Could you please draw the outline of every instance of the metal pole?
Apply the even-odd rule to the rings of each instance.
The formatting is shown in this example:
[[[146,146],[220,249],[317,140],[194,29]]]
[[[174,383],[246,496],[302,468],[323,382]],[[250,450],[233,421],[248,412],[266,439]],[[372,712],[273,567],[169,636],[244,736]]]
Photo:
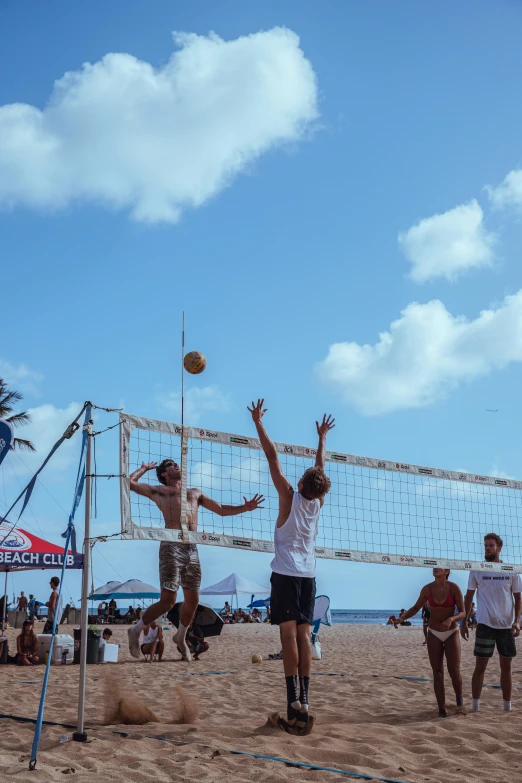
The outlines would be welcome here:
[[[93,422],[91,418],[87,425],[88,437],[87,441],[86,462],[85,497],[85,510],[84,555],[82,582],[81,629],[79,694],[77,728],[73,735],[73,741],[82,742],[87,742],[87,734],[84,729],[84,720],[86,685],[87,645],[88,617],[89,576],[91,551],[90,542],[91,479],[91,460],[92,426]]]
[[[182,313],[182,327],[181,350],[181,425],[182,431],[181,436],[183,442],[184,428],[184,357],[185,335],[184,314],[184,310]],[[183,460],[183,456],[181,453],[181,462]]]
[[[181,480],[180,521],[182,533],[182,538],[185,543],[189,543],[189,538],[187,524],[187,494],[186,490],[187,484],[187,458],[188,450],[185,436],[184,425],[184,376],[185,372],[184,365],[185,337],[185,327],[184,310],[182,316],[181,355],[182,353],[181,376],[181,449],[180,454]]]
[[[3,632],[5,625],[5,616],[7,612],[7,595],[8,573],[7,568],[5,574],[5,579],[4,596],[5,596],[3,609],[2,613],[1,624],[1,629]]]

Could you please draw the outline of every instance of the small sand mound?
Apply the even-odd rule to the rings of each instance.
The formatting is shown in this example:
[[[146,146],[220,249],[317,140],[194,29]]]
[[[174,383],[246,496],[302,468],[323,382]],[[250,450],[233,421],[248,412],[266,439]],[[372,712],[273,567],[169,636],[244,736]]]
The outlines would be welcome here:
[[[177,701],[177,710],[175,715],[174,722],[185,724],[194,724],[199,718],[199,708],[197,702],[194,697],[190,696],[179,686],[176,687]]]
[[[159,722],[157,716],[135,695],[122,694],[118,684],[108,683],[105,692],[105,698],[104,725],[122,724],[127,725],[142,725],[151,722]]]

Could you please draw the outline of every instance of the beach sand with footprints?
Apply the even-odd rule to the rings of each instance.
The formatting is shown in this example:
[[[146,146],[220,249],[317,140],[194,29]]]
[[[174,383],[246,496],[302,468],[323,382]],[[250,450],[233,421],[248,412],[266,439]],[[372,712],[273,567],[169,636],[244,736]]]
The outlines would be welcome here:
[[[484,688],[480,714],[453,715],[444,720],[437,719],[432,683],[408,678],[431,678],[422,629],[358,625],[337,625],[322,632],[323,661],[314,661],[311,682],[311,711],[316,717],[314,732],[308,737],[292,737],[266,723],[270,713],[284,710],[285,690],[281,660],[268,661],[268,654],[280,651],[277,629],[264,625],[227,626],[198,663],[180,662],[171,641],[171,631],[166,631],[166,661],[151,664],[131,659],[126,646],[121,648],[119,663],[88,667],[86,718],[89,743],[60,742],[60,735],[72,736],[73,728],[44,725],[36,771],[27,771],[34,725],[0,718],[0,780],[5,783],[73,780],[82,783],[96,779],[142,783],[146,781],[253,782],[347,780],[349,776],[307,767],[288,766],[275,760],[257,758],[255,754],[394,781],[444,783],[470,781],[513,783],[522,779],[522,690],[514,690],[512,714],[502,712],[501,691],[491,687]],[[0,666],[0,713],[36,719],[44,667]],[[52,666],[44,720],[68,724],[76,722],[79,666]],[[470,682],[474,662],[471,642],[463,644],[463,678]],[[495,656],[486,675],[486,684],[495,685],[499,682],[498,660]],[[514,685],[522,689],[522,657],[514,660]],[[113,641],[126,643],[127,627],[113,626]],[[124,725],[127,715],[150,720],[141,725]],[[132,699],[118,712],[114,705],[121,697]],[[7,631],[12,651],[18,631]],[[251,656],[261,653],[264,662],[252,665]],[[454,703],[451,688],[447,686],[448,706]],[[465,686],[466,704],[470,704],[470,685]]]

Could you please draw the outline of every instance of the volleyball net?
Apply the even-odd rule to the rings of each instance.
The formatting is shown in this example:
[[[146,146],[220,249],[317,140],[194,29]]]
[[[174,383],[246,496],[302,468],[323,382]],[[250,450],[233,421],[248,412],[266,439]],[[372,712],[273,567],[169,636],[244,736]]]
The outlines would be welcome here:
[[[522,538],[519,521],[522,517],[522,481],[472,474],[327,451],[325,470],[333,483],[321,513],[316,548],[317,558],[411,566],[482,570],[489,568],[522,573]],[[273,534],[278,512],[278,495],[271,481],[266,460],[258,439],[203,428],[183,427],[183,440],[181,425],[121,413],[120,472],[122,537],[128,539],[189,541],[193,543],[273,553]],[[166,530],[161,510],[151,500],[130,490],[129,475],[144,463],[159,462],[170,458],[182,465],[182,499],[187,487],[197,488],[221,504],[239,506],[259,492],[265,496],[264,508],[234,516],[221,517],[199,506],[197,532]],[[275,443],[283,471],[294,488],[305,470],[314,464],[316,449],[285,443]],[[502,566],[483,563],[483,536],[493,531],[503,537]],[[139,481],[158,484],[155,471],[149,471]],[[182,503],[182,519],[186,511],[186,503]]]

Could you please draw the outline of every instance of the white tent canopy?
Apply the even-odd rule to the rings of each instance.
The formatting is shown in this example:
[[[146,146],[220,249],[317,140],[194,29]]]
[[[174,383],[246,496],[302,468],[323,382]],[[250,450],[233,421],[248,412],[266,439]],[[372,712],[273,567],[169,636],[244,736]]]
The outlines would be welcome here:
[[[234,596],[238,597],[238,594],[245,594],[249,596],[256,595],[270,595],[270,587],[264,586],[243,577],[235,573],[233,573],[221,581],[200,591],[200,595],[221,595]]]

